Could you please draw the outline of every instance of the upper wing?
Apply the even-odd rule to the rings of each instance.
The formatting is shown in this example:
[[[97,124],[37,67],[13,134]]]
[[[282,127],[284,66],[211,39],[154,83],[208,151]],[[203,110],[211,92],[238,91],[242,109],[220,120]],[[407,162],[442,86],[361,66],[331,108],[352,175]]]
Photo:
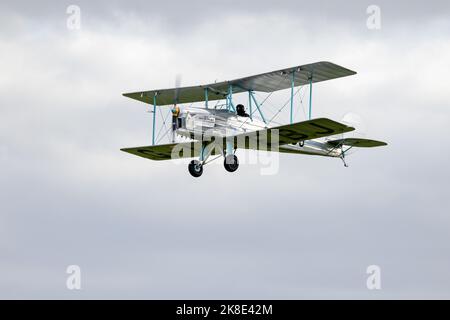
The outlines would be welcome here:
[[[368,148],[373,147],[385,146],[388,144],[387,143],[380,141],[373,140],[360,138],[344,138],[346,139],[341,139],[329,141],[326,142],[334,147],[335,147],[343,145],[347,146]]]
[[[177,94],[177,103],[189,103],[205,101],[205,89],[208,89],[208,101],[225,99],[231,85],[233,88],[233,93],[240,93],[248,91],[253,91],[272,92],[284,89],[290,88],[292,84],[292,72],[294,72],[294,78],[295,86],[307,85],[311,82],[314,83],[357,74],[355,72],[330,62],[323,61],[315,63],[298,66],[233,80],[203,85],[187,87],[142,91],[123,94],[124,96],[147,103],[153,104],[155,95],[156,95],[156,105],[160,106],[165,105],[170,105],[175,103],[174,98]]]

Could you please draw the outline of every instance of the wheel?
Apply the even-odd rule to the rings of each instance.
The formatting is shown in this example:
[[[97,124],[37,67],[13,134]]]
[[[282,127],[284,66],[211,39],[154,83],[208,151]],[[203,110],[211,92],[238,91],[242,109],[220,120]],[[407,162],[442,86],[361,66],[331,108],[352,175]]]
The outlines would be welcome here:
[[[303,147],[304,145],[304,141],[301,141],[298,143],[300,147]]]
[[[189,173],[194,177],[199,177],[202,175],[203,171],[203,166],[200,161],[196,160],[192,160],[188,166]]]
[[[229,172],[234,172],[238,169],[239,165],[239,163],[238,158],[234,155],[229,155],[225,157],[224,164],[225,169]]]

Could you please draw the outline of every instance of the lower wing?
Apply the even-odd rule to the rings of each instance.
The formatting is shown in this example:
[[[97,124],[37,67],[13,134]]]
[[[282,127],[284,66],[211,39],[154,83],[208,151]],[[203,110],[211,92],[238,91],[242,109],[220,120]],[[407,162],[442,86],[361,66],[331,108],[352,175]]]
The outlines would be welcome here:
[[[180,158],[188,158],[197,157],[200,152],[202,144],[199,142],[189,142],[185,143],[177,143],[158,145],[146,146],[130,148],[124,148],[120,150],[122,151],[136,155],[142,157],[153,160],[168,160]]]
[[[320,118],[311,120],[270,128],[244,133],[229,137],[212,137],[207,141],[203,141],[203,143],[208,143],[213,141],[217,147],[212,150],[211,155],[220,154],[221,150],[225,150],[227,142],[234,144],[234,148],[286,152],[279,149],[278,146],[302,141],[315,139],[349,132],[354,130],[354,128],[326,118]],[[193,142],[177,143],[121,149],[122,151],[153,160],[169,160],[173,159],[198,157],[202,149],[202,142],[198,141]]]

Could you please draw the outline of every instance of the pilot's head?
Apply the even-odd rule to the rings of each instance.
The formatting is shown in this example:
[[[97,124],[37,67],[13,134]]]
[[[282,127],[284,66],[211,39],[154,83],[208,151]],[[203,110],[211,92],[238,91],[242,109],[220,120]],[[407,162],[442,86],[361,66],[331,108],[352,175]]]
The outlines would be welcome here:
[[[242,104],[238,104],[236,107],[236,110],[238,115],[240,114],[244,114],[245,112],[245,108]]]

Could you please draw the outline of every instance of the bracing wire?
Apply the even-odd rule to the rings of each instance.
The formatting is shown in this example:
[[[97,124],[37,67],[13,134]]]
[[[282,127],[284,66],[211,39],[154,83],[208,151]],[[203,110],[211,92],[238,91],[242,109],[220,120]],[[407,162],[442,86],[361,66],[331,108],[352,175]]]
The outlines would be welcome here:
[[[264,104],[271,96],[274,92],[275,91],[273,91],[269,93],[263,100],[260,104],[259,106],[262,107]],[[278,87],[281,83],[281,82],[285,80],[285,78],[281,78],[276,86]],[[253,116],[253,115],[257,110],[257,108],[256,108],[252,111],[251,116]]]
[[[274,90],[267,95],[259,105],[260,108],[262,108],[263,104],[267,101],[274,92]],[[255,108],[251,113],[249,118],[244,121],[240,126],[239,128],[240,128],[249,121],[250,118],[253,118],[253,114],[257,111],[258,108]],[[278,87],[284,79],[285,78],[281,78],[277,85]]]
[[[167,129],[166,124],[169,114],[170,116],[171,110],[169,109],[167,114],[164,118],[161,109],[162,108],[158,108],[160,113],[160,115],[163,120],[163,125],[165,126],[161,126],[159,130],[157,135],[156,140],[158,141],[160,140],[158,140],[163,129]],[[166,135],[161,136],[163,137]]]
[[[303,101],[306,95],[306,90],[303,90],[303,92],[301,91],[299,95],[299,99],[302,112],[303,110],[303,115],[305,118],[305,119],[307,118],[305,106],[303,103]],[[295,108],[294,113],[294,118],[298,115],[300,108]],[[304,86],[303,88],[305,88]]]
[[[291,100],[291,97],[290,99],[286,101],[286,102],[269,121],[268,123],[270,123],[274,120],[273,119],[277,117],[281,112],[288,104]],[[294,94],[292,98],[293,98],[297,95],[301,88],[302,87],[299,87]]]
[[[156,144],[157,144],[170,132],[171,128],[169,127],[166,131],[160,138],[161,139],[157,140]]]
[[[219,155],[210,160],[205,161],[204,165],[205,165],[214,161],[223,156],[221,155]]]

